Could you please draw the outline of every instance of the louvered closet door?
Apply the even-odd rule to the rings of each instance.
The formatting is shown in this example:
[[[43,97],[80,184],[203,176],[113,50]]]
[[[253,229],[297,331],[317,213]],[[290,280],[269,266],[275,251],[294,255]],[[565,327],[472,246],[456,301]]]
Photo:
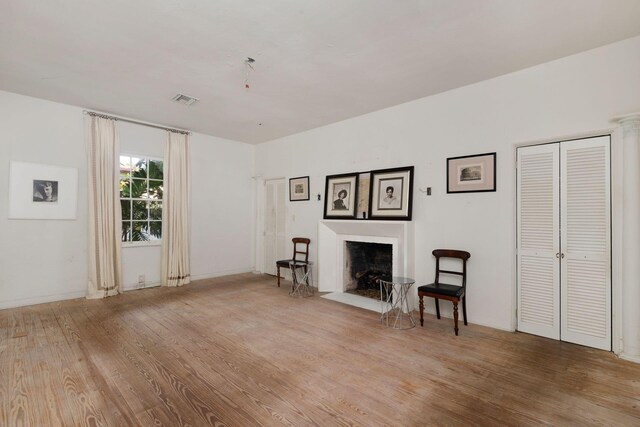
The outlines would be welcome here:
[[[517,188],[518,234],[517,238],[518,280],[518,330],[555,339],[560,337],[559,300],[560,290],[559,283],[560,277],[558,260],[556,256],[559,252],[559,144],[553,144],[518,148],[517,171]]]
[[[610,265],[610,183],[609,136],[572,141],[561,143],[561,214],[561,246],[563,255],[561,263],[561,340],[607,350],[611,350],[611,298]]]

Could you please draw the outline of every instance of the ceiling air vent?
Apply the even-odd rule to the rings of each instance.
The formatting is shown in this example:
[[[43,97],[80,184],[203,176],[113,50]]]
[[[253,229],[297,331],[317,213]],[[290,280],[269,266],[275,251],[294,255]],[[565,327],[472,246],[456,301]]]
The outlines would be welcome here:
[[[194,104],[199,101],[199,99],[194,97],[189,96],[182,94],[178,94],[171,99],[174,101],[189,106]]]

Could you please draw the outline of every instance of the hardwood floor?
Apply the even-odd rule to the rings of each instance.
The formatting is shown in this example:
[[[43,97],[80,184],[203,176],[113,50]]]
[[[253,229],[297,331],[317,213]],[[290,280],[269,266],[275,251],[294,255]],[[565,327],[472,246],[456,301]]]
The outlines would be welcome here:
[[[460,326],[460,336],[454,336],[451,320],[425,316],[425,326],[404,331],[382,328],[375,313],[316,297],[302,299],[288,297],[288,282],[278,289],[274,277],[246,274],[196,282],[183,288],[139,290],[103,300],[75,300],[0,311],[0,426],[107,425],[111,426],[160,425],[170,426],[349,425],[377,426],[462,425],[640,425],[640,365],[617,359],[613,354],[519,333],[508,333],[474,325]],[[471,323],[473,302],[469,301]]]

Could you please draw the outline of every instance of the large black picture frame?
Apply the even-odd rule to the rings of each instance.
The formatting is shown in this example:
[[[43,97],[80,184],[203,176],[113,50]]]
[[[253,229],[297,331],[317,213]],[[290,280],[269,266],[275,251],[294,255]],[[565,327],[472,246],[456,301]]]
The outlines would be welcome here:
[[[326,177],[325,190],[324,219],[355,219],[358,200],[358,179],[359,173],[346,173],[348,174],[330,175]]]
[[[414,166],[407,166],[398,168],[384,169],[371,171],[369,198],[369,219],[374,220],[399,220],[410,221],[412,217],[413,185]]]

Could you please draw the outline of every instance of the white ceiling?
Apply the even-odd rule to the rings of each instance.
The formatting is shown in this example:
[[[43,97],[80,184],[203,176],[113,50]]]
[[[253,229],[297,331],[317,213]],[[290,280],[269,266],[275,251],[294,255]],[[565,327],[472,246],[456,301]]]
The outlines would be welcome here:
[[[0,0],[0,89],[249,143],[260,143],[483,80],[640,34],[640,0],[182,0],[64,0],[50,1]],[[201,98],[199,104],[189,107],[170,101],[177,92]],[[254,71],[249,74],[250,89],[245,90],[245,57],[255,57]]]

